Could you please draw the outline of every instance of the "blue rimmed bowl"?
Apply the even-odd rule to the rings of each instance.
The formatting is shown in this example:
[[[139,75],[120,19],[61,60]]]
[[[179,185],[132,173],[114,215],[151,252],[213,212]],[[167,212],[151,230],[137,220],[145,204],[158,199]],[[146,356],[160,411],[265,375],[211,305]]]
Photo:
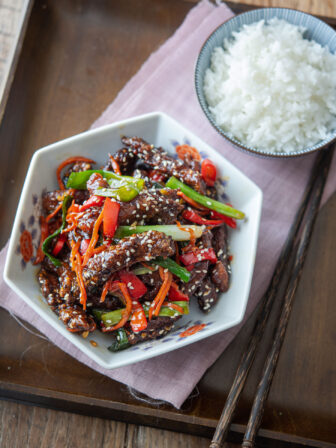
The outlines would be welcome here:
[[[322,140],[316,144],[291,153],[279,152],[263,151],[255,147],[245,145],[228,132],[226,132],[220,127],[216,123],[209,109],[204,93],[203,86],[203,82],[206,70],[210,67],[212,53],[215,47],[222,47],[224,39],[232,38],[233,32],[238,32],[245,25],[249,25],[264,19],[266,23],[271,19],[275,17],[285,20],[294,25],[306,28],[304,37],[309,40],[314,40],[322,46],[328,48],[331,53],[336,53],[336,31],[321,20],[311,15],[297,10],[285,8],[264,8],[249,11],[238,15],[230,19],[218,27],[207,39],[203,45],[200,52],[196,63],[195,74],[195,85],[197,96],[203,111],[212,125],[221,135],[232,143],[236,147],[253,154],[265,157],[282,158],[289,158],[311,153],[324,148],[336,140],[336,128],[333,132],[330,138]]]

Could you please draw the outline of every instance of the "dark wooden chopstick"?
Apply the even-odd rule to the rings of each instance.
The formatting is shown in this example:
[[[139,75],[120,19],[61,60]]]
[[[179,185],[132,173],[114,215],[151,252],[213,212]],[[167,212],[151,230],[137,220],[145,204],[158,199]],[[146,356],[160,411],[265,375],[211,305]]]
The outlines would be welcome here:
[[[314,189],[315,182],[323,176],[323,166],[325,159],[325,151],[320,151],[317,156],[309,179],[300,205],[275,268],[272,278],[266,291],[262,299],[257,318],[256,323],[252,332],[252,336],[242,356],[233,382],[211,443],[209,448],[220,448],[227,435],[236,407],[254,359],[257,348],[263,334],[271,310],[274,302],[277,290],[280,282],[283,277],[285,269],[293,249],[307,206],[311,199]]]
[[[324,151],[321,162],[320,173],[316,181],[312,200],[307,212],[307,215],[301,236],[296,248],[294,264],[292,270],[286,289],[281,310],[281,312],[275,332],[272,347],[266,359],[261,377],[254,400],[242,445],[243,448],[252,448],[262,419],[265,404],[270,388],[276,368],[280,352],[289,320],[296,290],[301,276],[313,229],[315,223],[328,174],[333,154],[333,148]]]

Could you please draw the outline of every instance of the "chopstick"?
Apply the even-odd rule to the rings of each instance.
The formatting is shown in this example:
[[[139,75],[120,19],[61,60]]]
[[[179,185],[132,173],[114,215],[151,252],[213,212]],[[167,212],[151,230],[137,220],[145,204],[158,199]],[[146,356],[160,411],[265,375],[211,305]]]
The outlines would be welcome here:
[[[242,356],[233,382],[211,443],[209,448],[220,448],[227,435],[236,407],[254,359],[258,345],[264,332],[276,295],[278,287],[285,273],[289,258],[294,251],[294,243],[297,238],[308,204],[312,201],[304,232],[300,244],[300,266],[302,267],[320,202],[332,157],[333,148],[329,148],[318,153],[300,205],[296,214],[268,287],[262,299],[252,335]],[[261,421],[262,411],[273,376],[269,374],[269,369],[264,374],[259,385],[263,384],[262,389],[263,393],[258,389],[250,420],[244,438],[245,447],[253,447],[254,440]],[[291,282],[291,298],[294,295],[301,271],[296,267],[296,282]],[[273,358],[273,373],[274,373],[277,359]],[[305,250],[302,255],[302,244],[304,244]],[[279,355],[282,341],[278,347]],[[289,314],[286,318],[288,323]]]

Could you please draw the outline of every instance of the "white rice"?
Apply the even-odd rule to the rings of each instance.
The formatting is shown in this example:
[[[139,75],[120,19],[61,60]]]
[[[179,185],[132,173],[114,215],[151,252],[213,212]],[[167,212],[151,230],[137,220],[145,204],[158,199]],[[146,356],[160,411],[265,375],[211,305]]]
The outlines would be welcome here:
[[[211,59],[211,67],[206,71],[204,81],[204,93],[211,112],[217,125],[244,144],[263,151],[282,152],[288,153],[306,148],[330,137],[332,131],[336,129],[336,56],[315,42],[303,38],[304,29],[293,25],[285,21],[274,18],[266,24],[262,21],[250,25],[246,25],[229,40],[224,40],[224,45],[214,49]]]

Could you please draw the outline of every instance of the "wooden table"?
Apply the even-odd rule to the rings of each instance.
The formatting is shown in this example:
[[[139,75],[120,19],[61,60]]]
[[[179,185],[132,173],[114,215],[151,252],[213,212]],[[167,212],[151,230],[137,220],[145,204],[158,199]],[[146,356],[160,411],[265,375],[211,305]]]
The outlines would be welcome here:
[[[66,1],[36,0],[13,85],[0,131],[0,172],[2,212],[0,217],[1,245],[8,239],[23,181],[32,153],[39,147],[82,131],[87,128],[112,100],[128,79],[135,74],[147,57],[174,32],[195,2],[178,0],[117,0],[113,2],[88,0]],[[25,331],[4,310],[0,310],[0,321],[2,337],[0,349],[0,397],[13,401],[0,401],[0,447],[116,447],[207,447],[233,376],[243,344],[248,338],[253,325],[254,315],[223,355],[209,370],[198,386],[199,395],[188,400],[180,413],[166,405],[157,409],[141,404],[128,395],[127,389],[81,365],[50,344]],[[267,406],[258,444],[276,447],[286,441],[297,447],[304,440],[307,445],[325,447],[336,446],[336,395],[335,322],[336,318],[335,295],[335,237],[333,225],[336,217],[336,199],[335,195],[323,209],[318,220]],[[232,427],[231,439],[238,440],[244,428],[262,364],[272,333],[270,328],[252,370]],[[292,6],[326,16],[336,16],[336,4],[328,0],[301,0],[291,1],[253,0],[254,4],[270,6]],[[45,407],[26,406],[32,402]],[[68,413],[63,410],[85,414],[90,416]],[[160,429],[144,426],[139,423],[149,424]]]

